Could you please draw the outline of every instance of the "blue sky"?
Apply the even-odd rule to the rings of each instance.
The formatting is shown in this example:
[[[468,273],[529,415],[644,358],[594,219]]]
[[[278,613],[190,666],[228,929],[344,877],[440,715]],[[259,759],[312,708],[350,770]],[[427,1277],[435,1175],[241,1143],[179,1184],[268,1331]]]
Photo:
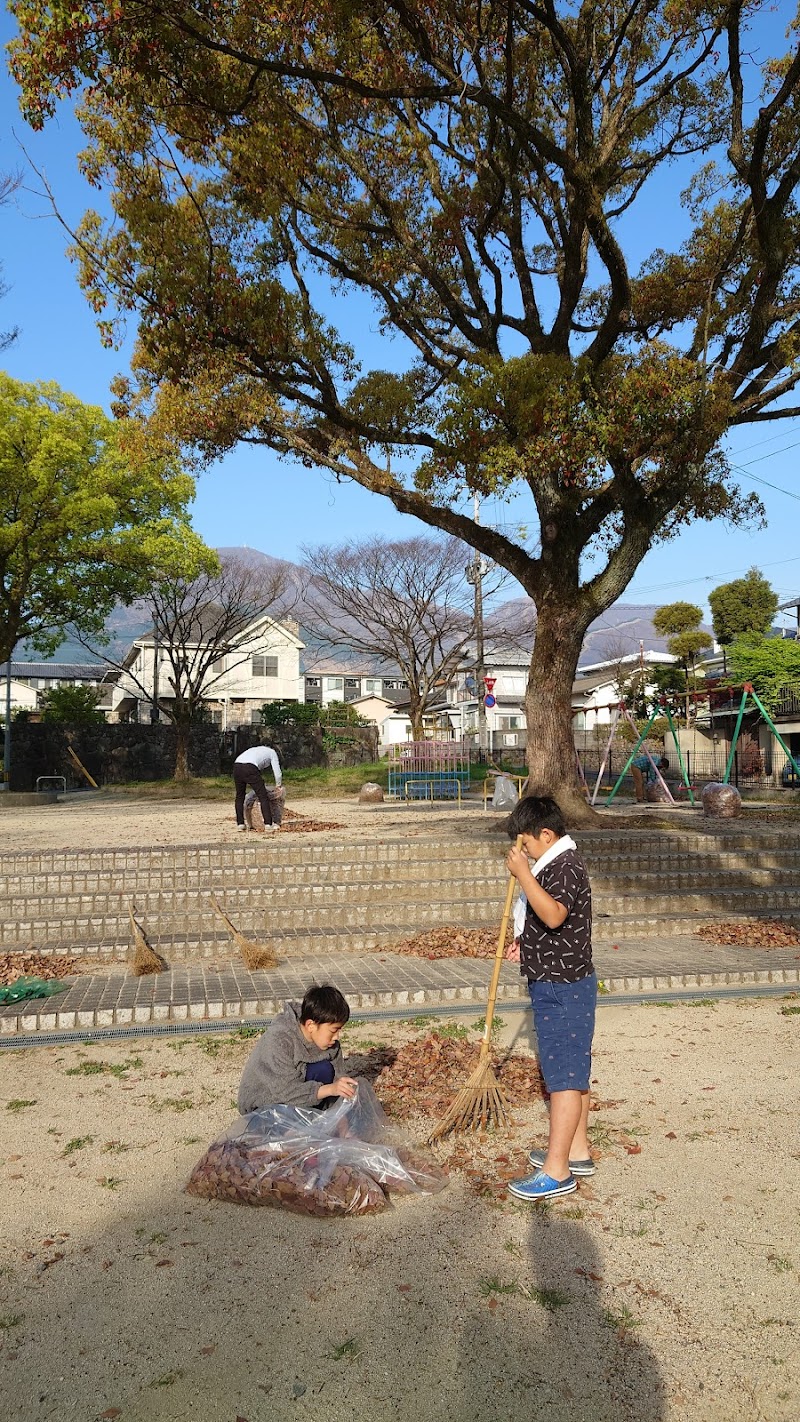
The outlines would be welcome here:
[[[15,88],[3,69],[0,91],[0,171],[22,170],[23,186],[0,213],[0,256],[8,292],[0,304],[0,330],[19,325],[19,340],[0,357],[7,372],[22,380],[54,380],[86,401],[107,406],[109,381],[128,362],[131,345],[110,353],[101,346],[92,314],[78,286],[75,269],[64,254],[69,239],[41,195],[41,185],[25,154],[44,172],[68,221],[76,223],[86,205],[97,206],[98,195],[81,182],[74,157],[81,141],[79,131],[68,108],[40,134],[34,134],[19,116]],[[729,447],[744,489],[758,491],[767,509],[767,529],[734,530],[721,523],[692,525],[671,543],[648,553],[624,597],[625,602],[666,603],[681,597],[704,606],[708,590],[758,565],[784,601],[800,595],[800,421],[782,421],[735,432]],[[193,512],[194,525],[208,543],[218,546],[247,544],[276,556],[299,560],[301,544],[332,542],[375,534],[404,538],[424,526],[395,512],[388,501],[314,471],[298,468],[267,451],[242,447],[200,478]],[[483,510],[484,521],[511,524],[526,515],[489,499]],[[14,28],[5,11],[0,19],[0,38],[4,45]],[[672,234],[663,228],[670,208],[661,209],[659,240],[668,246]]]

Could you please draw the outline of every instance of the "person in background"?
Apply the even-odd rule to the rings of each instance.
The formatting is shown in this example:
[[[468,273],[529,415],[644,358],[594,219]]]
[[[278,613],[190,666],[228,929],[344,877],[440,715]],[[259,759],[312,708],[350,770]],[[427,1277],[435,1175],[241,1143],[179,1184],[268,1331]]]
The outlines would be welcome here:
[[[233,767],[233,776],[235,788],[235,808],[237,831],[246,832],[244,808],[246,794],[248,786],[254,790],[262,812],[265,833],[276,833],[280,826],[275,823],[269,796],[262,775],[267,768],[271,769],[276,786],[282,785],[282,774],[279,759],[274,749],[266,745],[257,745],[245,751],[236,758]]]
[[[631,770],[633,778],[636,801],[640,803],[645,802],[645,792],[647,784],[655,783],[657,779],[656,771],[649,757],[645,754],[635,756],[631,764]],[[661,757],[658,763],[658,769],[663,775],[664,771],[669,769],[670,761],[665,757]]]

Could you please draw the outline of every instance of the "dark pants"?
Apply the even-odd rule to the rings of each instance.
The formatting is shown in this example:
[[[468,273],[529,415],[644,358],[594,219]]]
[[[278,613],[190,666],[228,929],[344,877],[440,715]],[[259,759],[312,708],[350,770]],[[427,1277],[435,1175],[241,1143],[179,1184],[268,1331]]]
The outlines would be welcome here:
[[[328,1060],[324,1060],[316,1062],[309,1063],[306,1068],[305,1079],[308,1081],[312,1080],[325,1085],[331,1084],[335,1078],[335,1072],[333,1063]]]
[[[267,792],[267,788],[256,765],[245,763],[234,763],[233,776],[235,787],[235,810],[237,825],[244,826],[244,803],[247,787],[251,786],[254,790],[259,801],[265,826],[273,823],[272,810]]]

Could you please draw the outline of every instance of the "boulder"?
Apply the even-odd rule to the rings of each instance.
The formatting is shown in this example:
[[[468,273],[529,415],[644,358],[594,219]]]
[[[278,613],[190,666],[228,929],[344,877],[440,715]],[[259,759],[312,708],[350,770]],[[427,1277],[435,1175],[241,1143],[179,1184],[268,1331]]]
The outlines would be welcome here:
[[[359,803],[370,804],[382,803],[384,800],[384,792],[382,787],[378,784],[374,782],[365,782],[361,787],[359,794]]]

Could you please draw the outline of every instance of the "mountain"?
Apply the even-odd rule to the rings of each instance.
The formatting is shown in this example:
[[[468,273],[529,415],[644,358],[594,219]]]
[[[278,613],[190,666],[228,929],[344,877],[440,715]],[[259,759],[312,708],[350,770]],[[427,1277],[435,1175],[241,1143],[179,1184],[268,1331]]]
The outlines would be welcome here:
[[[648,651],[666,651],[666,639],[655,631],[651,622],[658,605],[627,604],[620,602],[611,607],[591,625],[585,637],[579,663],[582,667],[638,653],[641,640]],[[259,569],[280,570],[286,578],[286,592],[274,609],[276,616],[293,618],[300,625],[301,635],[307,646],[305,661],[310,670],[316,661],[328,659],[313,636],[304,628],[305,598],[310,580],[307,570],[292,561],[275,557],[244,545],[239,547],[221,547],[216,550],[221,558],[230,557]],[[535,609],[530,598],[520,597],[506,601],[486,611],[485,630],[487,640],[512,641],[521,649],[532,645]],[[145,606],[140,602],[127,607],[119,605],[110,616],[106,625],[111,642],[105,653],[106,657],[120,659],[137,636],[148,630],[150,623]],[[89,663],[97,659],[73,640],[67,640],[59,647],[51,660],[64,662]],[[42,660],[28,644],[22,643],[16,652],[15,660]],[[711,627],[703,623],[703,630],[711,632]]]

